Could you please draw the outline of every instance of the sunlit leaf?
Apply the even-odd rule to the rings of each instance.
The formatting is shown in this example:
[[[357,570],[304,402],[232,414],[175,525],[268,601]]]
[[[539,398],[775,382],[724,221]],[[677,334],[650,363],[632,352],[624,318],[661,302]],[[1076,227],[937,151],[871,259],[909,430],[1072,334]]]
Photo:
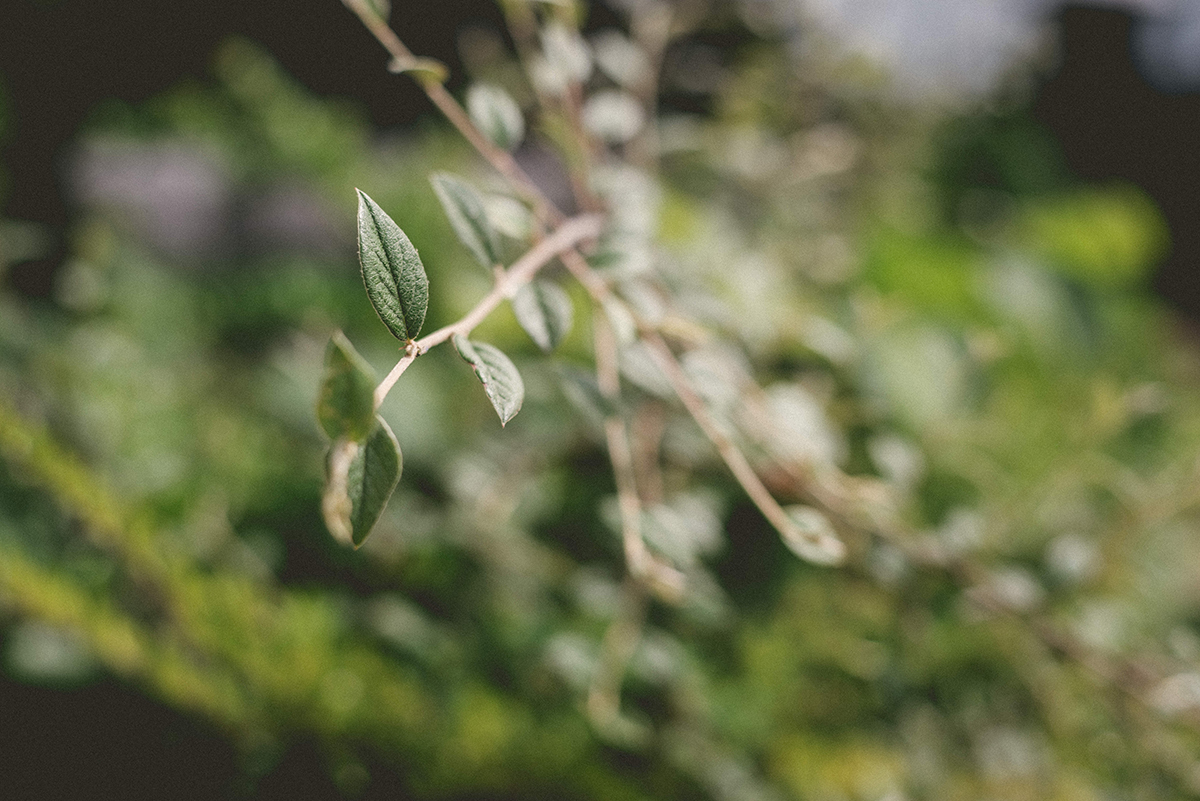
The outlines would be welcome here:
[[[378,315],[394,336],[403,341],[415,338],[421,329],[428,305],[428,282],[423,265],[415,248],[400,228],[373,200],[360,190],[356,190],[359,198],[358,221],[359,258],[366,291]]]
[[[462,336],[455,335],[452,342],[464,360],[471,364],[488,397],[500,418],[503,427],[520,410],[524,397],[524,385],[518,370],[508,357],[498,349],[486,343],[473,342]]]
[[[482,196],[472,185],[462,179],[447,173],[435,173],[430,179],[439,200],[459,240],[485,268],[490,269],[501,262],[496,235],[489,221]]]
[[[549,281],[535,280],[522,287],[512,299],[512,307],[519,324],[541,349],[548,352],[554,349],[570,331],[573,321],[573,306],[569,296],[561,287]]]
[[[400,479],[403,463],[402,455],[397,440],[386,422],[376,415],[376,424],[363,444],[343,439],[336,441],[330,449],[327,466],[327,480],[321,509],[327,526],[337,540],[357,547],[361,546],[377,522]]]
[[[357,442],[363,441],[370,432],[374,423],[374,390],[376,379],[371,367],[356,351],[342,332],[336,331],[326,347],[324,373],[317,405],[317,416],[323,430],[332,439],[344,438]]]
[[[440,84],[445,82],[449,76],[449,71],[445,64],[430,58],[419,57],[406,59],[393,59],[388,66],[388,70],[394,74],[405,74],[409,75],[422,84]]]
[[[475,125],[496,145],[510,151],[522,142],[525,134],[525,122],[519,105],[509,94],[499,87],[489,84],[474,84],[468,91],[466,97],[466,105],[468,113]]]

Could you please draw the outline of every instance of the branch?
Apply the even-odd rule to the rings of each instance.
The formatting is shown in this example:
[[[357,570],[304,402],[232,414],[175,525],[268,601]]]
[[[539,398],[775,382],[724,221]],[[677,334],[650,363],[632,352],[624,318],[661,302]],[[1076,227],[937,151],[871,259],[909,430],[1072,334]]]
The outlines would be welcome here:
[[[557,225],[566,217],[545,195],[519,165],[510,153],[496,145],[476,127],[467,113],[441,82],[433,81],[417,81],[430,100],[467,141],[520,193],[533,204],[538,217]],[[365,0],[343,0],[344,4],[357,15],[370,32],[399,65],[416,64],[416,57],[389,26]]]
[[[655,557],[645,545],[641,526],[642,506],[637,487],[633,457],[625,421],[620,414],[614,413],[606,417],[604,424],[607,445],[613,468],[621,517],[623,548],[628,569],[634,578],[644,583],[665,601],[676,603],[682,598],[686,583],[683,574]],[[611,326],[600,310],[594,316],[594,332],[597,376],[601,394],[614,403],[620,399],[617,344]]]
[[[519,288],[530,281],[538,271],[559,255],[599,235],[602,219],[597,215],[582,215],[569,219],[551,234],[540,241],[520,258],[506,271],[498,270],[495,284],[490,292],[459,320],[435,331],[418,340],[409,343],[404,355],[375,390],[375,407],[379,407],[398,379],[418,356],[457,334],[466,336],[506,299],[511,297]]]

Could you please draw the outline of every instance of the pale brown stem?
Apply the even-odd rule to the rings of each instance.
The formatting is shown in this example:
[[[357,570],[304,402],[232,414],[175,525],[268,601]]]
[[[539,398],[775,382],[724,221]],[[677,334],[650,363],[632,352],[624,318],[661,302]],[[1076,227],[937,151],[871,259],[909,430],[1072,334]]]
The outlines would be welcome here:
[[[477,128],[461,105],[439,81],[417,81],[430,100],[467,141],[520,193],[533,204],[538,216],[557,224],[564,218],[562,212],[556,208],[523,170],[510,153],[494,144]],[[398,64],[410,64],[416,62],[416,57],[381,17],[363,0],[343,0],[344,4],[357,15],[366,27]]]
[[[587,713],[601,730],[618,717],[620,708],[620,689],[629,664],[641,639],[646,610],[646,600],[644,592],[638,584],[628,580],[623,587],[621,607],[616,618],[606,632],[602,641],[599,664],[590,686],[587,699]]]
[[[685,579],[682,573],[659,560],[648,550],[643,539],[641,519],[642,505],[637,486],[633,457],[625,421],[618,412],[607,416],[604,422],[607,447],[613,467],[621,516],[623,548],[630,575],[645,584],[664,600],[678,603],[685,589]],[[617,342],[611,327],[601,310],[594,314],[594,334],[597,376],[601,393],[615,404],[620,396]]]
[[[398,379],[418,356],[457,334],[466,336],[506,299],[511,297],[519,288],[530,281],[538,271],[559,255],[598,235],[601,227],[601,218],[596,215],[582,215],[568,220],[528,251],[506,271],[496,271],[497,279],[491,291],[460,319],[408,344],[404,355],[375,390],[375,407],[379,407]]]

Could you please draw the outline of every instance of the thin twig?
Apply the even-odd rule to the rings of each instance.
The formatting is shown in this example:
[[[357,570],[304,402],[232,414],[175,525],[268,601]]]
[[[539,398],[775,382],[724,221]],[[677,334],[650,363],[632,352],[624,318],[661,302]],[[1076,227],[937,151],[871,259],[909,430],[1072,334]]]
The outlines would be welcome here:
[[[468,114],[442,83],[435,81],[417,81],[429,99],[469,143],[521,194],[534,206],[538,216],[556,225],[566,216],[551,203],[509,152],[497,146],[473,123]],[[417,59],[398,36],[365,0],[343,0],[344,4],[358,16],[368,30],[400,65],[414,63]]]
[[[683,574],[655,557],[645,545],[642,530],[642,505],[637,486],[633,457],[625,419],[618,413],[611,413],[604,421],[605,435],[618,493],[618,501],[621,517],[623,549],[630,574],[636,579],[643,582],[665,601],[676,603],[682,598],[686,583]],[[620,396],[617,342],[611,326],[601,310],[594,314],[594,334],[597,378],[601,393],[615,405]]]
[[[402,357],[375,390],[375,407],[379,407],[398,379],[417,357],[456,334],[466,336],[477,326],[499,305],[532,279],[537,272],[563,252],[575,248],[582,242],[597,237],[601,227],[601,218],[597,215],[582,215],[569,219],[520,258],[506,271],[497,271],[495,283],[491,291],[460,319],[408,344]]]
[[[635,582],[627,580],[623,587],[621,606],[616,617],[604,635],[602,642],[599,663],[590,685],[587,700],[587,712],[599,729],[605,730],[618,718],[620,710],[620,689],[629,664],[641,640],[646,611],[646,598],[643,588]]]

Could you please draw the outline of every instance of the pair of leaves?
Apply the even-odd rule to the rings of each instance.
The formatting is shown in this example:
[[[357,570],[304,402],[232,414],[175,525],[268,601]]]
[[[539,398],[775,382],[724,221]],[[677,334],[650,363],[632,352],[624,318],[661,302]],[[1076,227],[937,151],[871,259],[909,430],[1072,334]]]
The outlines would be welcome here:
[[[403,460],[398,442],[385,421],[375,413],[374,388],[377,380],[367,363],[340,332],[333,336],[326,352],[325,374],[316,411],[323,430],[333,439],[327,463],[327,478],[322,508],[327,526],[337,539],[357,547],[362,544],[378,520],[401,476]],[[428,307],[428,280],[418,252],[398,225],[366,194],[357,189],[359,258],[366,292],[379,317],[392,334],[407,345],[420,333]]]
[[[341,332],[335,332],[326,349],[324,374],[317,405],[317,416],[323,430],[333,441],[327,459],[326,484],[322,502],[322,512],[328,529],[339,541],[358,547],[363,543],[380,516],[400,478],[403,461],[398,442],[385,421],[374,412],[375,377],[370,367]]]
[[[326,352],[325,373],[318,401],[317,416],[324,431],[333,439],[327,462],[327,480],[321,507],[327,526],[336,539],[358,548],[376,524],[401,475],[403,460],[399,444],[385,421],[374,412],[375,375],[340,331],[332,337]],[[423,325],[429,301],[427,276],[417,250],[395,221],[370,197],[358,189],[358,237],[360,266],[367,295],[381,320],[395,337],[407,345],[418,335]],[[448,176],[434,185],[447,208],[464,209],[454,227],[470,226],[473,220],[484,219],[481,202],[473,206],[473,190]],[[479,238],[489,232],[468,228]]]

